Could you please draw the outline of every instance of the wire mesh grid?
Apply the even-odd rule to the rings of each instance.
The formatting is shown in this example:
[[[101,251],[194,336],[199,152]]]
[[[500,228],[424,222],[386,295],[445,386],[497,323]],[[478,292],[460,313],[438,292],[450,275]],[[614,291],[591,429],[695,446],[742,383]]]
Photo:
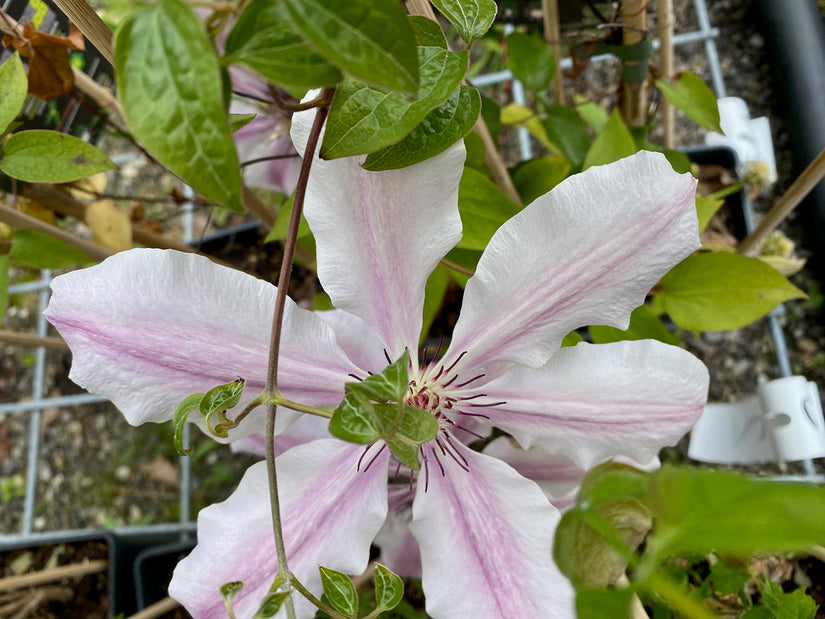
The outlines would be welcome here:
[[[32,380],[30,396],[15,402],[0,404],[0,419],[12,415],[27,416],[24,495],[18,531],[0,531],[0,549],[24,543],[42,541],[55,536],[67,536],[76,532],[66,529],[36,530],[47,526],[37,527],[35,518],[39,469],[44,455],[41,428],[45,411],[106,402],[103,398],[86,393],[52,396],[46,393],[47,348],[36,346],[32,362]],[[180,457],[178,463],[180,479],[178,503],[178,518],[172,521],[142,525],[114,527],[119,535],[173,534],[190,535],[196,526],[192,518],[192,464],[190,458]],[[674,35],[673,42],[675,47],[691,44],[703,44],[709,73],[716,94],[720,97],[726,95],[715,43],[720,32],[710,24],[705,0],[693,0],[694,8],[699,28],[694,31]],[[49,287],[53,273],[44,269],[37,280],[12,284],[9,289],[9,295],[33,295],[37,298],[36,336],[48,337],[48,325],[43,313],[49,301]],[[526,99],[524,89],[508,70],[478,76],[473,79],[473,85],[481,88],[510,83],[513,101],[523,105]],[[520,128],[518,134],[520,157],[525,160],[533,157],[530,135],[525,128]],[[191,204],[187,204],[182,218],[185,240],[190,241],[194,235],[193,210]],[[600,63],[613,57],[608,55],[592,57],[591,62]],[[564,70],[570,69],[572,62],[567,58],[560,64]],[[183,442],[189,443],[188,435]],[[119,414],[112,410],[111,415]]]

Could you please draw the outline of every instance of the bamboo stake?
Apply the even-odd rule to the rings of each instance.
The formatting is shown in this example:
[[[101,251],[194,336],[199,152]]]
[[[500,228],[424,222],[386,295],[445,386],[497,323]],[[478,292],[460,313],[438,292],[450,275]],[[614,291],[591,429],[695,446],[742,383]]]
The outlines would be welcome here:
[[[25,333],[21,333],[5,330],[0,330],[0,342],[23,346],[38,346],[53,350],[66,351],[70,350],[68,345],[60,337],[48,337]]]
[[[736,249],[738,254],[754,256],[758,254],[760,246],[765,239],[793,210],[825,176],[825,150],[822,150],[817,156],[806,168],[788,189],[782,197],[776,202],[756,229],[740,242]]]
[[[51,236],[87,254],[96,261],[101,261],[112,255],[111,251],[91,242],[80,239],[74,235],[59,228],[46,223],[40,220],[5,206],[0,205],[0,220],[15,229],[34,230]]]
[[[472,130],[483,140],[485,148],[485,162],[490,170],[495,184],[513,201],[517,204],[522,205],[522,201],[514,185],[498,149],[481,115],[480,114]],[[429,0],[407,0],[406,7],[410,15],[417,15],[426,17],[437,23],[436,17]],[[465,79],[461,82],[466,84]]]
[[[628,26],[623,29],[623,44],[627,46],[640,43],[644,39],[646,27],[646,11],[649,0],[622,0],[620,4],[622,23]],[[622,107],[623,115],[629,127],[634,128],[644,127],[647,122],[647,85],[646,80],[639,83],[631,84],[625,83],[623,87]]]
[[[564,100],[563,77],[561,66],[562,54],[561,43],[560,20],[558,6],[558,0],[542,0],[542,5],[544,28],[544,39],[551,46],[556,62],[556,70],[552,80],[555,103],[558,105],[564,105]]]
[[[113,45],[113,35],[110,29],[85,0],[54,0],[56,5],[79,29],[109,63],[114,67],[115,63]]]
[[[79,563],[31,573],[27,574],[0,579],[0,591],[8,591],[45,584],[65,579],[78,578],[101,572],[107,569],[109,563],[103,559],[89,561],[85,563]]]
[[[658,0],[658,10],[660,53],[661,75],[663,79],[668,80],[672,78],[674,71],[673,44],[674,21],[672,7],[672,0]],[[674,149],[675,139],[675,109],[667,99],[662,97],[661,105],[662,109],[663,144],[666,149]]]
[[[126,619],[155,619],[175,609],[180,605],[177,601],[170,597],[165,598],[130,616]]]
[[[44,184],[26,184],[21,193],[25,197],[35,201],[56,212],[84,221],[87,205],[53,186]],[[201,253],[195,248],[180,242],[165,235],[156,234],[134,225],[132,231],[133,238],[136,242],[148,247],[170,249],[190,253]],[[218,264],[226,265],[227,264],[211,256],[206,257]]]

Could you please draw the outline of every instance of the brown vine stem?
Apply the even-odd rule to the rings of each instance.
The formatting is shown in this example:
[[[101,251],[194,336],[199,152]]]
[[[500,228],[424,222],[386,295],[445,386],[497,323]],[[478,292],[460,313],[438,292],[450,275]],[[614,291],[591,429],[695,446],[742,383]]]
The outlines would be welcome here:
[[[328,106],[318,108],[308,139],[296,188],[288,235],[285,243],[283,259],[279,275],[275,308],[273,314],[273,319],[267,380],[265,394],[268,399],[279,396],[277,380],[282,325],[288,285],[297,244],[298,232],[311,165],[328,111]],[[291,588],[294,579],[289,571],[284,543],[278,492],[275,457],[274,436],[277,406],[269,402],[266,407],[266,427],[265,434],[267,471],[270,490],[271,513],[279,571],[287,576],[287,587]],[[294,605],[290,595],[285,602],[288,619],[295,619]],[[331,90],[324,90],[325,93],[331,96]]]

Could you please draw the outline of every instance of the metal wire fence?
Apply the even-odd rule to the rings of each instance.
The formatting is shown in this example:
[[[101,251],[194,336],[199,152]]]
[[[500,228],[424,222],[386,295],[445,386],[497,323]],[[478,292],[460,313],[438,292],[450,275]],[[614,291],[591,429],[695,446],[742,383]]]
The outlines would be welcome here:
[[[0,404],[0,419],[11,415],[26,416],[28,429],[25,467],[25,490],[20,530],[0,532],[0,549],[25,542],[36,542],[49,539],[57,534],[68,535],[74,531],[35,531],[34,521],[38,482],[38,471],[44,454],[41,439],[41,425],[44,410],[105,402],[103,398],[86,393],[53,397],[46,397],[46,348],[38,345],[34,354],[30,398],[11,403]],[[192,516],[192,465],[189,458],[181,457],[178,464],[180,472],[179,517],[176,521],[141,526],[117,527],[117,533],[123,535],[165,534],[191,534],[195,526]],[[673,41],[675,47],[693,44],[704,44],[709,73],[717,96],[725,96],[725,89],[715,43],[720,31],[710,25],[705,0],[694,0],[694,7],[699,27],[697,31],[676,34]],[[49,286],[54,273],[44,269],[37,280],[15,283],[9,289],[10,295],[34,295],[37,299],[36,335],[42,337],[48,336],[48,325],[42,313],[49,301]],[[525,91],[508,70],[479,76],[473,79],[473,84],[480,88],[508,83],[512,83],[512,96],[515,103],[525,104]],[[522,159],[531,159],[533,155],[530,134],[522,127],[519,131],[519,148]],[[187,204],[183,215],[184,239],[189,242],[194,236],[192,205]],[[774,316],[771,328],[780,347],[784,350],[784,340]],[[606,55],[591,58],[594,63],[603,62],[613,57]],[[569,69],[572,63],[567,58],[561,63],[562,69]],[[787,353],[781,353],[778,357],[787,359]],[[190,442],[187,436],[183,443]]]

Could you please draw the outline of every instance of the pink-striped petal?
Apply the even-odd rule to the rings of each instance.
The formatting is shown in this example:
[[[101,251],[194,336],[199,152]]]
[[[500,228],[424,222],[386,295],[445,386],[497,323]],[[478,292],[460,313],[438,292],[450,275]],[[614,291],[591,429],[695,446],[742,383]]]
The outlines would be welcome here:
[[[365,448],[333,439],[325,439],[295,447],[277,459],[278,476],[285,544],[290,571],[318,597],[321,593],[319,565],[350,574],[359,574],[367,568],[370,544],[384,521],[387,511],[386,483],[388,451],[384,449],[368,469],[357,470],[358,461]],[[265,462],[251,466],[236,491],[226,501],[203,509],[198,516],[198,544],[191,554],[176,567],[169,591],[197,619],[224,618],[226,614],[219,590],[224,583],[241,580],[245,585],[233,601],[237,617],[251,617],[269,588],[278,568],[273,535]],[[314,608],[296,592],[293,596],[299,617],[314,617]]]
[[[553,536],[559,517],[558,510],[551,506],[538,486],[498,459],[475,452],[456,442],[457,459],[445,456],[435,449],[430,450],[426,481],[419,475],[411,528],[420,545],[423,571],[423,584],[428,614],[436,619],[460,617],[496,618],[501,617],[573,618],[573,590],[566,578],[560,574],[552,559]]]
[[[509,437],[499,437],[486,446],[483,453],[501,460],[507,463],[523,476],[536,482],[553,505],[562,512],[574,504],[580,483],[586,472],[567,458],[557,455],[552,455],[537,447],[527,450],[519,448]]]
[[[689,174],[677,175],[661,153],[642,152],[609,165],[596,167],[569,178],[505,223],[494,235],[479,262],[476,274],[467,283],[462,308],[446,363],[451,363],[461,352],[468,351],[459,366],[482,366],[494,361],[506,361],[539,367],[558,349],[563,336],[579,326],[604,324],[626,329],[631,311],[642,303],[652,286],[673,266],[700,246],[694,201],[695,181]]]
[[[166,250],[137,249],[117,254],[93,267],[60,276],[52,283],[53,296],[45,314],[67,342],[74,353],[70,377],[83,388],[111,399],[132,424],[169,421],[183,398],[241,377],[247,379],[246,397],[240,405],[258,395],[265,385],[275,286],[238,271],[219,266],[201,256]],[[333,406],[341,402],[346,375],[358,370],[338,347],[332,329],[316,316],[287,300],[282,337],[279,383],[285,396],[314,406]],[[262,414],[251,414],[237,430],[236,437],[263,430]],[[284,422],[291,420],[290,415],[281,415]]]
[[[378,334],[366,323],[358,317],[342,310],[334,309],[327,311],[319,311],[315,314],[330,325],[335,333],[338,344],[347,355],[363,372],[359,377],[364,378],[368,372],[379,373],[389,364],[383,351],[385,346]]]
[[[540,368],[516,367],[482,387],[487,394],[472,401],[487,418],[489,423],[511,434],[526,449],[535,444],[549,452],[566,456],[584,470],[603,460],[621,454],[639,462],[650,461],[662,447],[673,444],[691,428],[701,413],[706,401],[709,377],[706,367],[688,351],[653,340],[639,340],[597,345],[583,343],[562,349]]]
[[[483,453],[503,460],[523,476],[536,482],[553,505],[562,512],[574,504],[582,480],[587,472],[565,457],[548,453],[539,447],[523,450],[509,437],[499,437],[486,446]],[[648,471],[657,470],[661,464],[657,456],[643,465],[630,459],[619,456],[614,460]]]
[[[243,169],[245,182],[248,186],[268,189],[290,195],[294,191],[300,170],[301,160],[294,148],[289,133],[289,119],[275,110],[272,106],[259,108],[240,101],[232,101],[229,112],[239,114],[258,114],[253,120],[233,134],[240,161],[244,165]],[[247,163],[264,158],[269,159]]]
[[[305,214],[317,242],[318,275],[334,306],[359,316],[379,334],[390,357],[395,361],[409,346],[414,357],[421,330],[425,282],[439,261],[459,240],[462,228],[456,199],[465,155],[463,143],[459,142],[443,153],[424,162],[400,170],[373,172],[362,169],[363,157],[351,157],[326,161],[314,158],[306,195]],[[292,134],[296,148],[303,155],[314,111],[294,114]]]
[[[393,509],[393,489],[390,487],[390,509],[387,519],[375,539],[375,544],[379,547],[381,562],[396,574],[403,578],[421,578],[421,561],[418,543],[410,529],[410,525],[412,518],[411,505],[401,509]]]
[[[275,454],[281,454],[295,446],[323,438],[331,438],[328,428],[329,420],[325,418],[307,414],[299,416],[295,422],[291,424],[287,430],[275,436]],[[264,435],[254,434],[233,441],[230,446],[233,452],[247,453],[265,457],[265,440]],[[287,409],[279,409],[278,414],[281,415]]]

